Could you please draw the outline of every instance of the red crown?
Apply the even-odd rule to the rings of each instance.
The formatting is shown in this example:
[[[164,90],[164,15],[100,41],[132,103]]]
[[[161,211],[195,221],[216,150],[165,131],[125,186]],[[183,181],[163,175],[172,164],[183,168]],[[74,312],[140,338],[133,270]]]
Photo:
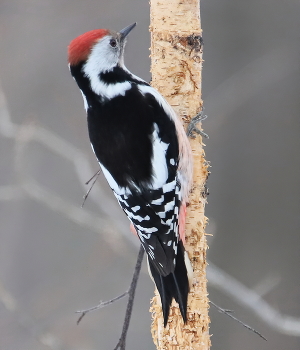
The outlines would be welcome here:
[[[105,29],[97,29],[85,33],[72,40],[68,47],[68,60],[71,65],[76,65],[83,61],[85,61],[90,53],[92,46],[100,39],[107,35],[109,31]]]

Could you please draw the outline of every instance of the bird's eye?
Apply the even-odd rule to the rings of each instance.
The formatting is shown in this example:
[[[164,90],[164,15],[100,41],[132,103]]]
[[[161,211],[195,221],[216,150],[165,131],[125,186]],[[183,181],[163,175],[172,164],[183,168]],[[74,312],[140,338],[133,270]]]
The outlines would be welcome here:
[[[115,39],[111,39],[110,42],[111,47],[116,47],[117,45],[117,43]]]

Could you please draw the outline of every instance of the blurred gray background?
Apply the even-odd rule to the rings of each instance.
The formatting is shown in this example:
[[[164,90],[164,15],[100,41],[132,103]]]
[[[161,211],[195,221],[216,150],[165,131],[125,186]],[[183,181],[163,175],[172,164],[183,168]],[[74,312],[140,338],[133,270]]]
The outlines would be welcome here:
[[[84,32],[96,28],[110,28],[118,30],[137,20],[138,26],[130,35],[126,56],[127,66],[136,74],[149,81],[149,6],[146,0],[108,1],[2,0],[0,4],[0,163],[0,350],[48,349],[79,350],[113,349],[120,335],[126,304],[125,300],[86,316],[78,327],[76,311],[116,296],[128,288],[138,250],[137,243],[129,232],[127,220],[112,196],[103,178],[99,178],[82,210],[82,198],[88,187],[84,183],[99,169],[89,144],[82,98],[67,68],[66,48],[71,39]],[[211,221],[206,231],[210,233],[208,257],[211,262],[263,298],[269,305],[283,315],[300,318],[300,156],[300,81],[299,76],[300,0],[274,1],[202,0],[201,11],[204,43],[203,97],[207,119],[202,126],[211,138],[205,141],[207,158],[211,163],[211,175],[208,182],[210,191],[206,213]],[[230,279],[225,277],[221,287],[210,281],[209,290],[211,299],[220,306],[234,310],[237,317],[255,328],[268,338],[267,343],[211,307],[212,350],[300,349],[299,321],[293,332],[276,330],[222,289]],[[150,333],[149,300],[153,293],[153,285],[143,265],[128,340],[128,349],[154,349]],[[273,317],[275,322],[281,322],[280,317]]]

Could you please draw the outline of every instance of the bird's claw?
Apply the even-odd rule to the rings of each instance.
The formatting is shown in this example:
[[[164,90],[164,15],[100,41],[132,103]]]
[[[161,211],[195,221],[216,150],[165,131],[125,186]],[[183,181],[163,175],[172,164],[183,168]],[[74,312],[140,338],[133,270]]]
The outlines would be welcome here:
[[[196,133],[207,139],[209,138],[209,136],[201,130],[196,127],[197,124],[207,118],[207,115],[203,115],[203,110],[196,115],[196,116],[192,118],[187,128],[187,136],[193,138],[195,138],[194,133]]]

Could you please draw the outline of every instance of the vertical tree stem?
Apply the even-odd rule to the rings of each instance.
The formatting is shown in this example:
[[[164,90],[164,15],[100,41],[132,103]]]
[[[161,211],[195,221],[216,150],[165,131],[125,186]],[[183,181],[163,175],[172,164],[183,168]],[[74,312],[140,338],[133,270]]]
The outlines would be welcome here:
[[[151,62],[152,84],[168,101],[185,123],[197,114],[202,109],[201,90],[202,46],[202,33],[200,25],[200,0],[150,0],[151,12],[150,29],[151,33]],[[166,328],[163,327],[163,319],[159,297],[156,290],[150,310],[153,316],[152,331],[153,340],[159,350],[165,349],[208,350],[210,346],[207,290],[206,281],[206,253],[207,245],[204,231],[207,219],[204,215],[204,208],[206,201],[205,183],[208,175],[208,166],[205,160],[202,140],[199,135],[191,141],[194,159],[194,181],[188,209],[186,229],[186,246],[194,271],[193,285],[188,299],[188,322],[184,326],[178,306],[174,301],[171,307],[169,321]]]

